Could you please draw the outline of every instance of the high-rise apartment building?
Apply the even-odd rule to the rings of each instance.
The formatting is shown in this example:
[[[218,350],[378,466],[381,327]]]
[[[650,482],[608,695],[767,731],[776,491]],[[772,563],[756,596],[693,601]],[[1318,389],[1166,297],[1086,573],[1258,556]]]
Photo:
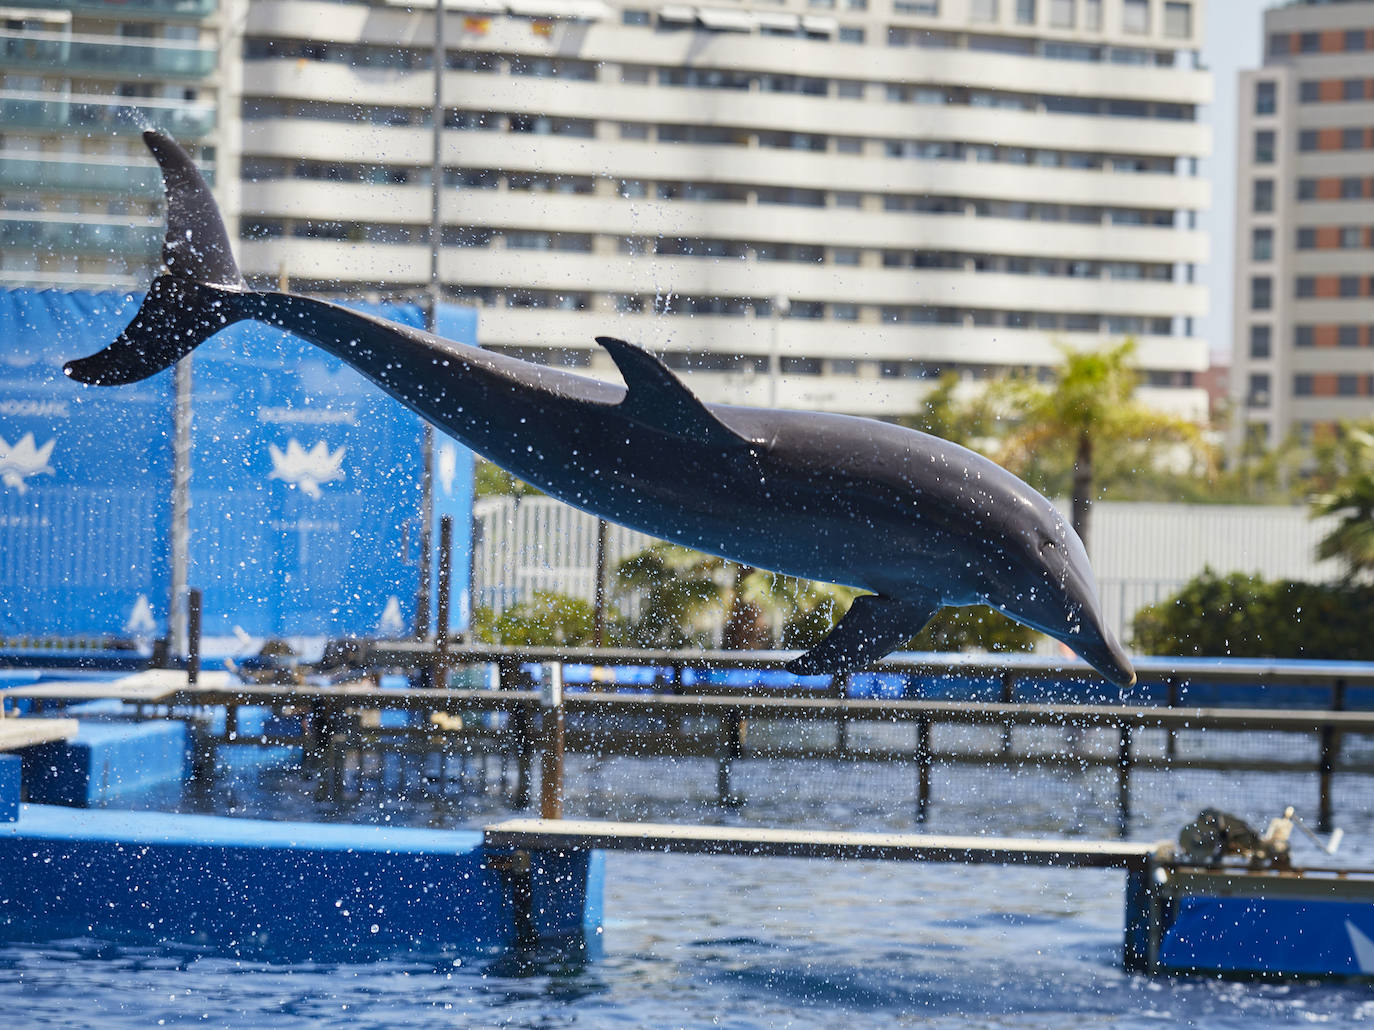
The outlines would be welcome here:
[[[219,31],[215,0],[27,0],[0,8],[0,285],[98,289],[145,285],[159,258],[162,233],[161,182],[138,133],[147,124],[168,129],[186,144],[213,175],[218,83]]]
[[[1265,12],[1265,59],[1262,69],[1241,73],[1239,95],[1235,323],[1232,387],[1237,410],[1234,443],[1271,447],[1292,432],[1308,437],[1316,426],[1374,415],[1374,2],[1297,3]]]
[[[594,0],[453,0],[446,4],[440,276],[447,299],[479,305],[482,343],[537,360],[615,375],[592,339],[609,332],[650,345],[708,398],[896,415],[917,409],[926,384],[946,370],[974,379],[1007,368],[1048,369],[1062,344],[1090,348],[1132,334],[1148,393],[1158,405],[1200,414],[1206,399],[1192,378],[1207,365],[1208,345],[1193,332],[1207,299],[1195,271],[1208,252],[1195,215],[1209,200],[1195,167],[1210,142],[1197,110],[1210,99],[1210,76],[1198,67],[1201,0],[786,0],[715,6]],[[37,0],[6,18],[0,146],[0,284],[130,287],[147,280],[158,249],[157,176],[134,131],[147,120],[202,148],[250,278],[329,295],[415,295],[430,281],[434,3],[226,0]]]
[[[1209,198],[1195,167],[1210,141],[1196,114],[1210,98],[1210,76],[1197,65],[1202,5],[1181,0],[800,0],[708,6],[593,0],[452,0],[446,20],[441,280],[448,299],[479,304],[482,344],[541,361],[615,375],[592,339],[611,332],[653,347],[705,397],[894,415],[914,410],[930,378],[949,369],[974,379],[1007,367],[1046,368],[1057,362],[1056,342],[1088,348],[1133,334],[1148,393],[1160,405],[1198,413],[1206,400],[1191,378],[1207,365],[1207,344],[1193,332],[1207,299],[1194,274],[1208,251],[1194,220]],[[417,292],[429,279],[433,5],[254,0],[240,20],[242,64],[220,166],[238,154],[241,266],[254,280],[328,294]]]

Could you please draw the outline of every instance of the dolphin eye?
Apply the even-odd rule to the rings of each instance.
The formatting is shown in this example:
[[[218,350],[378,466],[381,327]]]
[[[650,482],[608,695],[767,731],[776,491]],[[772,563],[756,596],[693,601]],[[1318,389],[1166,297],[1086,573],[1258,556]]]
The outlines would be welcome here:
[[[1055,542],[1047,539],[1041,542],[1040,549],[1042,553],[1048,549],[1052,550],[1056,548]]]

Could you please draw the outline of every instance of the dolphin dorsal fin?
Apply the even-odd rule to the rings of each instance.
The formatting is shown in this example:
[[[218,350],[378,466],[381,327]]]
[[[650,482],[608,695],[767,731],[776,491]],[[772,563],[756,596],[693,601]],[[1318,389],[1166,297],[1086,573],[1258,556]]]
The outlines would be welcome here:
[[[626,417],[671,434],[723,447],[746,447],[751,442],[727,426],[658,359],[643,349],[616,338],[600,336],[595,339],[610,355],[615,362],[627,387],[626,396],[619,406]]]

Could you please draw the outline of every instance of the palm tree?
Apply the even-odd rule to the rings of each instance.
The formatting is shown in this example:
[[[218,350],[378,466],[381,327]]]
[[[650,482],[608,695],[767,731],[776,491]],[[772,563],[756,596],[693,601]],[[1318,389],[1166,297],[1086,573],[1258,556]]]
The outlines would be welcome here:
[[[1048,385],[1026,377],[1006,379],[990,388],[1002,407],[1014,412],[1015,427],[1005,436],[997,459],[1015,472],[1049,487],[1051,495],[1062,488],[1062,470],[1068,469],[1072,527],[1087,547],[1090,506],[1102,466],[1109,463],[1124,476],[1157,460],[1160,443],[1184,443],[1195,446],[1201,439],[1200,427],[1141,403],[1134,398],[1139,376],[1129,363],[1135,352],[1135,341],[1128,339],[1113,347],[1096,351],[1077,351],[1062,347],[1063,362],[1054,381]]]
[[[1369,429],[1345,425],[1341,431],[1346,470],[1332,490],[1313,498],[1313,515],[1341,515],[1337,526],[1318,543],[1317,554],[1318,559],[1337,558],[1346,565],[1346,580],[1353,580],[1363,574],[1374,571],[1374,435]]]

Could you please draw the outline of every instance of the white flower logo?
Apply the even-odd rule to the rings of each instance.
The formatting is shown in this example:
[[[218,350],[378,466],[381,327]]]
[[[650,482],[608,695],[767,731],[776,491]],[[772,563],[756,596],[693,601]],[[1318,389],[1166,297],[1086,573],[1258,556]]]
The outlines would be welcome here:
[[[284,452],[275,445],[269,444],[269,450],[273,465],[269,478],[282,480],[289,485],[297,486],[311,499],[321,498],[320,484],[343,479],[345,475],[341,465],[345,450],[342,446],[332,453],[324,442],[320,441],[307,452],[294,437],[289,442]]]
[[[12,447],[0,436],[0,481],[7,487],[14,488],[22,495],[29,489],[25,481],[28,477],[40,474],[53,474],[54,471],[48,463],[55,444],[55,438],[48,441],[42,448],[37,448],[34,433],[26,434]]]

